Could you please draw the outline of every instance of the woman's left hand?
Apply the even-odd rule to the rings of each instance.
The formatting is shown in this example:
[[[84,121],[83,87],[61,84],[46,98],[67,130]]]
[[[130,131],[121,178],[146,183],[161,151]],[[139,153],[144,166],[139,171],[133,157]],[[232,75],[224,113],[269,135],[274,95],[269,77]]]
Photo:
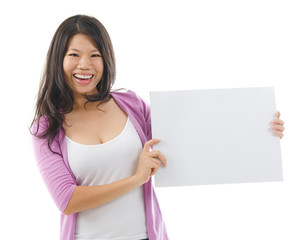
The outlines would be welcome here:
[[[277,110],[277,117],[279,118],[272,120],[272,124],[271,129],[275,130],[274,131],[273,133],[277,135],[281,138],[284,136],[283,131],[285,130],[284,126],[284,122],[280,119],[279,120],[280,114],[279,110],[278,112]]]

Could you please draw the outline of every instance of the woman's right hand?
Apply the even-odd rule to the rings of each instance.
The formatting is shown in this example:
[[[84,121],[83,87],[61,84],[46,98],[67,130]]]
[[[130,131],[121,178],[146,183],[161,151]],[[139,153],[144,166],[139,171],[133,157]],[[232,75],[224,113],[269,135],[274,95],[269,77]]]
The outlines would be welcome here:
[[[166,166],[166,159],[163,154],[159,151],[158,150],[154,151],[150,151],[150,146],[159,142],[161,141],[158,139],[151,139],[145,143],[142,151],[139,158],[139,161],[137,169],[135,176],[141,185],[147,182],[150,178],[152,176],[157,172],[159,168],[161,163],[162,163],[165,168]]]

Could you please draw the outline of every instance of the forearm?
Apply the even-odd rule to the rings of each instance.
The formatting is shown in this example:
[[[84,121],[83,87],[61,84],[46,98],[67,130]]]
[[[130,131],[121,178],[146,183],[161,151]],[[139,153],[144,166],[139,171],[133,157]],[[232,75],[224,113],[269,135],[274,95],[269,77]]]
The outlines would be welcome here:
[[[68,215],[89,209],[105,204],[125,194],[133,189],[138,187],[142,185],[138,179],[134,176],[120,180],[110,184],[93,186],[77,186],[74,191],[66,208],[64,214]]]

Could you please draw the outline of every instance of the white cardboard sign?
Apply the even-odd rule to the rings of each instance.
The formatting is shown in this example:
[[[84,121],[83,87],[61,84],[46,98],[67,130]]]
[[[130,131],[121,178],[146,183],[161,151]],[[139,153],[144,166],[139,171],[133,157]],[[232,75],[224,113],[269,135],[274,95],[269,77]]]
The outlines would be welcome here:
[[[279,136],[273,134],[270,126],[273,118],[277,118],[274,91],[274,87],[259,87],[255,88],[243,88],[199,90],[157,91],[150,92],[152,138],[162,139],[160,143],[153,145],[153,150],[160,150],[167,159],[167,167],[161,167],[154,177],[156,187],[235,183],[271,181],[282,181],[282,170],[280,140]]]

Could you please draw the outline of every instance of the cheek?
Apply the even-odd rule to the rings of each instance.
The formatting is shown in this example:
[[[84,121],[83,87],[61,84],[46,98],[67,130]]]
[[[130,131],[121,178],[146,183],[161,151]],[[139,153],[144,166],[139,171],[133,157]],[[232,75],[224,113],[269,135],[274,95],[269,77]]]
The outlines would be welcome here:
[[[68,69],[69,64],[68,64],[67,60],[64,59],[63,62],[63,70],[65,75],[67,75]]]
[[[99,70],[101,75],[102,75],[103,71],[103,64],[102,67],[101,66]]]
[[[71,59],[64,58],[63,63],[63,70],[65,75],[71,75],[72,70],[74,69],[75,63],[76,62],[69,60]]]
[[[99,72],[102,76],[103,70],[103,62],[101,61],[97,61],[94,63],[96,71]]]

